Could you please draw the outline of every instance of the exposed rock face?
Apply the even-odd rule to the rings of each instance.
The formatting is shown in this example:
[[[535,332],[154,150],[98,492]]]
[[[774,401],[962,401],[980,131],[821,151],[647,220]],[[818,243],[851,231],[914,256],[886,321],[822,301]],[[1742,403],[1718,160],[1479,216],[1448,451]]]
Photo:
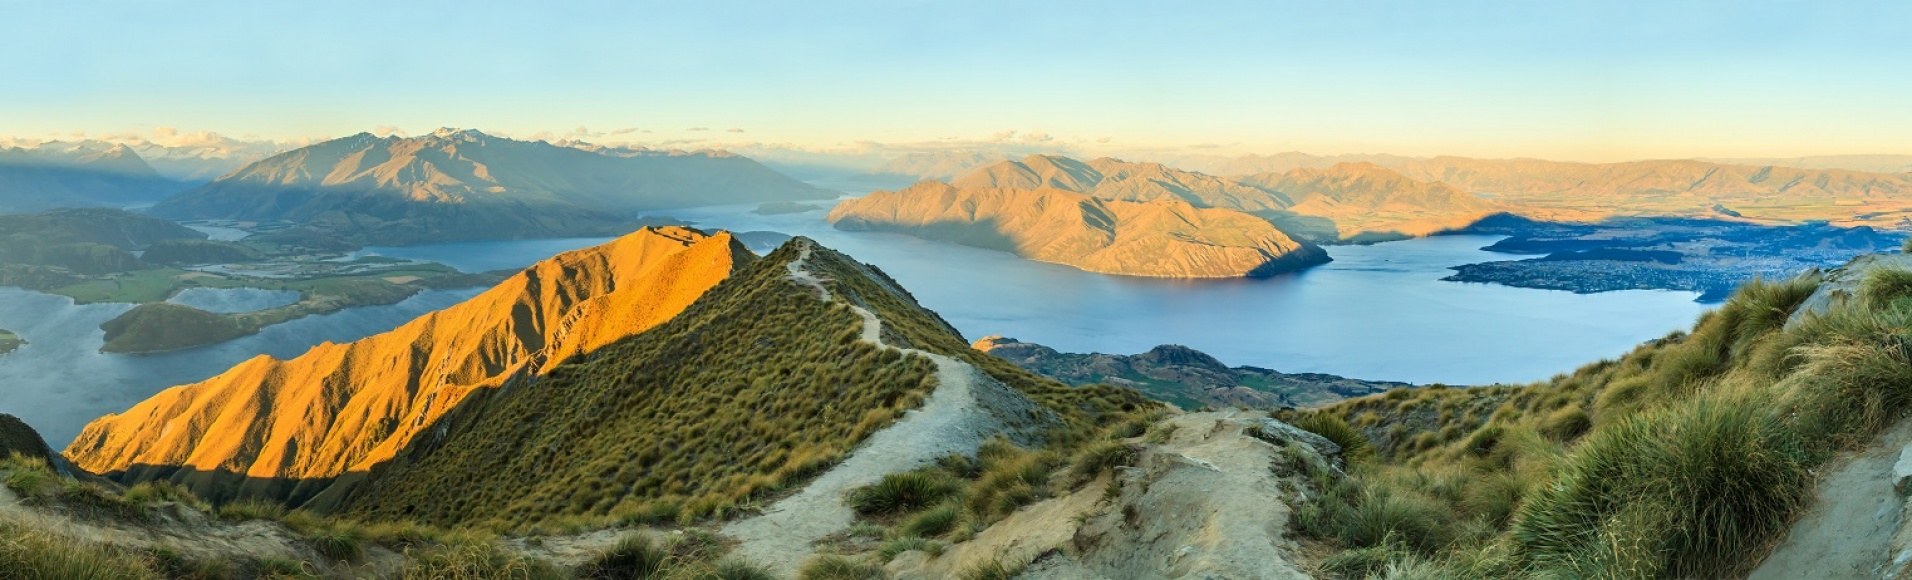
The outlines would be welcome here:
[[[831,198],[835,195],[777,173],[749,159],[722,153],[692,153],[565,146],[500,138],[473,131],[442,130],[431,135],[408,138],[355,135],[273,156],[157,205],[153,212],[172,217],[307,222],[364,243],[403,244],[459,240],[613,234],[628,230],[629,212],[696,205]]]
[[[105,416],[88,425],[65,453],[77,466],[95,473],[120,475],[125,482],[168,477],[180,470],[237,474],[264,479],[326,479],[350,471],[363,471],[390,458],[474,390],[492,388],[519,370],[538,373],[570,357],[667,321],[732,272],[750,254],[730,236],[680,228],[645,229],[601,246],[566,253],[535,265],[469,301],[420,318],[389,332],[346,344],[323,344],[290,361],[259,356],[205,382],[171,388],[121,414]],[[237,491],[200,488],[213,498]],[[191,485],[197,476],[182,476]]]
[[[1353,379],[1317,373],[1284,373],[1250,366],[1230,367],[1206,353],[1180,345],[1162,345],[1140,355],[1125,355],[1061,353],[1049,347],[991,335],[975,342],[974,348],[1009,361],[1025,369],[1067,383],[1079,385],[1102,383],[1132,387],[1152,397],[1188,408],[1238,405],[1259,408],[1284,407],[1314,407],[1410,385],[1405,383]]]
[[[899,232],[930,239],[1011,252],[1035,260],[1063,264],[1094,272],[1151,277],[1210,278],[1276,275],[1329,261],[1321,248],[1291,238],[1264,220],[1237,211],[1196,207],[1180,199],[1162,198],[1145,203],[1107,200],[1059,189],[961,188],[938,182],[922,182],[897,192],[878,192],[839,204],[827,218],[839,229]]]

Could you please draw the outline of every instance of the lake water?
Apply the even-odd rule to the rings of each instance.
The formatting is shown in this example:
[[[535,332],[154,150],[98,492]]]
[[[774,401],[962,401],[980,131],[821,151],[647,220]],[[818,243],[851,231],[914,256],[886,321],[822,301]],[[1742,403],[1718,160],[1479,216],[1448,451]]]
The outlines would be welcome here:
[[[37,429],[56,450],[64,447],[86,423],[104,414],[120,412],[167,387],[204,380],[260,353],[289,359],[324,341],[346,342],[388,330],[425,313],[445,308],[476,295],[481,288],[425,291],[397,304],[354,308],[331,314],[310,316],[265,328],[260,333],[209,346],[181,351],[144,355],[102,354],[103,332],[97,326],[133,307],[129,304],[75,305],[69,298],[0,286],[0,327],[21,334],[29,343],[10,354],[0,356],[0,413],[15,414]]]
[[[1180,281],[1109,276],[1020,259],[1011,254],[927,241],[894,234],[837,231],[822,221],[825,211],[771,216],[752,213],[753,205],[666,211],[701,227],[804,235],[883,269],[972,340],[995,333],[1072,352],[1138,353],[1163,343],[1184,344],[1212,354],[1230,365],[1250,365],[1290,372],[1320,372],[1367,379],[1472,385],[1540,380],[1601,358],[1618,356],[1642,342],[1688,326],[1709,306],[1694,302],[1694,292],[1626,291],[1579,295],[1567,292],[1441,281],[1451,266],[1507,258],[1478,249],[1501,238],[1494,236],[1446,236],[1364,246],[1328,247],[1335,261],[1303,272],[1264,280]],[[438,261],[469,271],[522,267],[553,254],[602,242],[602,237],[565,240],[486,242],[366,250],[370,253]]]
[[[215,288],[198,287],[181,290],[168,300],[169,302],[218,313],[239,313],[252,312],[285,306],[298,302],[301,296],[299,292],[288,290],[271,290],[252,288]]]

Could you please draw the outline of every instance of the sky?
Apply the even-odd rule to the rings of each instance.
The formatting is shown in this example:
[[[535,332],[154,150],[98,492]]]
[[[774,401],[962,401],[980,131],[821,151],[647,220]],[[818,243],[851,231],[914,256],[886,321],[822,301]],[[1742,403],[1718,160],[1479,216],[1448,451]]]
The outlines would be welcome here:
[[[414,0],[293,2],[13,0],[0,27],[0,136],[50,136],[178,129],[287,140],[395,129],[414,134],[449,125],[514,135],[569,135],[602,142],[689,143],[750,142],[829,150],[864,143],[958,143],[1009,140],[1093,149],[1229,154],[1274,152],[1436,154],[1586,160],[1912,153],[1912,43],[1902,34],[1912,10],[1907,2],[1477,2],[1265,1],[1243,2],[1034,2],[899,0],[860,2],[505,2]]]

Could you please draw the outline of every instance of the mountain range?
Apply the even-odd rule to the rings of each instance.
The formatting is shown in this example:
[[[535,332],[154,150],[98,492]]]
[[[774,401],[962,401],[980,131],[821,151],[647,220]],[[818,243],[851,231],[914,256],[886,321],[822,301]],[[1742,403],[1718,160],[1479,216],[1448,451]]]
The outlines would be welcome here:
[[[361,243],[395,245],[462,240],[607,235],[631,230],[635,212],[701,205],[832,198],[837,194],[790,179],[746,158],[720,152],[689,152],[561,145],[496,137],[474,130],[444,130],[417,137],[379,137],[366,133],[320,143],[267,158],[156,205],[152,212],[172,218],[294,222],[311,225]]]
[[[0,148],[0,213],[27,213],[62,207],[107,206],[119,207],[156,201],[183,188],[177,182],[161,177],[132,149],[124,145],[114,145],[100,149],[21,148],[15,147]]]
[[[1049,186],[1050,180],[1027,176],[1014,184],[1034,188],[959,186],[929,180],[895,192],[878,192],[839,204],[826,218],[839,229],[900,232],[920,237],[1009,252],[1035,260],[1062,264],[1093,272],[1150,277],[1199,278],[1269,276],[1326,262],[1327,254],[1314,245],[1290,237],[1265,220],[1238,211],[1194,206],[1180,197],[1164,196],[1147,201],[1110,200]],[[964,179],[958,183],[974,183],[980,180]]]

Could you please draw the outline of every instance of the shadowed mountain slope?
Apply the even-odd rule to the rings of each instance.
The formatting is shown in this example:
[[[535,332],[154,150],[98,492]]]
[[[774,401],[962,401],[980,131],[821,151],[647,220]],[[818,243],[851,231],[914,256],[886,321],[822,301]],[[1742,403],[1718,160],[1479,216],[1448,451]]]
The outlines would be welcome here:
[[[60,207],[89,206],[121,206],[156,201],[181,189],[181,184],[158,176],[135,151],[123,145],[116,145],[97,150],[64,150],[56,148],[37,148],[33,149],[0,147],[0,213],[31,212]]]

